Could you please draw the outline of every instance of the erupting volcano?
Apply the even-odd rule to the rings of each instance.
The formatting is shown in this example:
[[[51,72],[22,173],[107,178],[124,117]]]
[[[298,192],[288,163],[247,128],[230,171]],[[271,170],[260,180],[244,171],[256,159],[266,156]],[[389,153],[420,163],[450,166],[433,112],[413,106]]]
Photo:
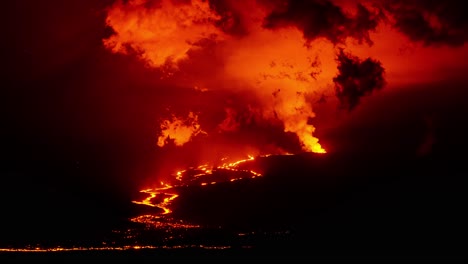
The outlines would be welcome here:
[[[248,135],[252,139],[246,144],[254,144],[255,138],[264,136],[262,132],[268,134],[283,132],[276,138],[271,138],[269,144],[277,146],[278,151],[288,152],[281,140],[288,138],[287,134],[293,134],[297,139],[293,144],[300,146],[292,149],[322,153],[326,152],[315,135],[313,103],[319,99],[319,93],[327,89],[336,70],[332,69],[334,61],[333,44],[320,41],[306,41],[299,29],[290,27],[282,28],[267,25],[267,15],[272,12],[271,6],[254,2],[218,1],[120,1],[109,8],[107,23],[114,31],[113,35],[103,41],[105,46],[117,53],[133,53],[150,67],[155,67],[161,70],[160,77],[171,83],[175,83],[196,89],[196,93],[204,93],[204,103],[212,106],[198,105],[179,116],[170,113],[169,118],[162,121],[159,133],[158,146],[162,147],[170,143],[181,146],[197,136],[205,136],[207,145],[210,145],[210,137],[231,133],[241,134],[247,131],[256,131]],[[172,102],[171,108],[180,107],[181,103],[177,101]],[[255,146],[261,154],[265,151],[264,146]],[[181,95],[181,101],[186,102],[189,95]],[[188,109],[193,101],[184,106]],[[192,95],[195,100],[200,99]]]
[[[253,179],[264,176],[253,170],[239,168],[245,163],[254,160],[253,156],[249,156],[249,159],[239,160],[235,162],[227,163],[215,167],[207,165],[201,165],[196,168],[191,168],[176,172],[174,177],[175,181],[171,184],[160,182],[161,187],[143,190],[140,192],[150,195],[141,201],[133,201],[133,203],[157,208],[161,210],[158,214],[137,216],[131,220],[138,223],[148,224],[153,227],[166,226],[173,228],[181,228],[200,227],[196,225],[181,224],[181,220],[174,219],[169,216],[172,212],[171,203],[179,196],[178,191],[184,188],[191,188],[197,185],[201,186],[214,185],[223,182],[227,183],[247,179]]]
[[[408,33],[400,27],[401,4],[395,2],[375,3],[371,1],[359,3],[336,1],[276,1],[130,0],[116,2],[108,8],[106,23],[113,33],[102,42],[111,52],[134,56],[154,72],[154,77],[167,84],[183,87],[179,95],[166,102],[155,137],[159,148],[175,148],[182,152],[188,151],[194,162],[209,163],[174,173],[171,178],[165,177],[160,186],[143,190],[149,197],[133,203],[159,208],[161,213],[153,219],[148,215],[134,218],[135,222],[161,224],[187,227],[167,216],[172,213],[171,205],[185,187],[202,186],[263,176],[253,170],[239,170],[237,166],[247,160],[242,160],[228,164],[222,161],[223,156],[243,157],[253,152],[259,156],[307,152],[327,153],[315,133],[320,127],[314,108],[330,112],[330,107],[323,107],[329,94],[335,95],[330,99],[338,109],[352,111],[358,106],[363,98],[385,87],[387,83],[385,65],[378,56],[388,63],[394,74],[400,72],[392,67],[397,59],[388,57],[381,49],[389,47],[387,35],[396,33],[395,29]],[[236,175],[224,176],[222,170],[235,171]],[[432,20],[442,23],[442,17],[431,16]],[[401,35],[392,41],[402,41]],[[325,126],[330,123],[321,119]],[[153,87],[162,90],[168,87]],[[184,148],[191,143],[194,147]]]
[[[457,241],[467,236],[460,231],[468,220],[461,215],[466,185],[466,154],[455,151],[467,149],[465,121],[467,115],[468,21],[462,1],[384,0],[161,0],[18,0],[5,2],[5,64],[2,99],[2,146],[0,198],[3,221],[0,227],[0,252],[107,251],[138,251],[155,256],[224,250],[233,254],[341,256],[373,254],[380,255],[456,255],[463,251]]]

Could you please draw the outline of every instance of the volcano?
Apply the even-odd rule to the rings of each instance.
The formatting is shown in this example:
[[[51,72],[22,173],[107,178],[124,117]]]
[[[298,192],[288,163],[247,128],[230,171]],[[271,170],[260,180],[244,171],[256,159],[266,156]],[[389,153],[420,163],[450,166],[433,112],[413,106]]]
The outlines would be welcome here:
[[[251,0],[71,0],[5,1],[2,50],[5,68],[2,72],[0,174],[0,257],[26,259],[155,259],[301,259],[465,259],[466,218],[463,213],[466,190],[467,108],[468,25],[462,1],[375,0]]]

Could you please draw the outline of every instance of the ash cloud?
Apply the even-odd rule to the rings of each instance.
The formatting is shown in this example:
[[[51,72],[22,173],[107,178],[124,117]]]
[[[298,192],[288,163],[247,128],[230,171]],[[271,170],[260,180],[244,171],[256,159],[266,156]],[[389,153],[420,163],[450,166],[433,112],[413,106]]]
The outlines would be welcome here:
[[[354,109],[359,104],[362,97],[370,94],[375,90],[380,90],[385,86],[386,82],[384,76],[385,71],[380,62],[371,58],[368,58],[364,60],[350,54],[346,53],[341,49],[337,58],[339,74],[333,79],[335,86],[335,93],[340,102],[341,107],[345,108],[350,111]]]
[[[411,41],[420,42],[427,46],[432,45],[439,45],[462,46],[468,39],[468,16],[466,16],[465,1],[450,0],[446,1],[428,0],[424,1],[420,0],[392,0],[384,2],[383,7],[394,20],[393,27],[408,37]]]
[[[353,14],[346,12],[344,8],[336,2],[328,0],[309,0],[299,1],[288,0],[274,2],[272,10],[264,20],[264,27],[270,29],[294,26],[303,32],[304,38],[310,41],[319,38],[325,38],[335,44],[343,43],[348,37],[358,40],[360,44],[364,42],[370,45],[373,43],[368,32],[375,31],[381,22],[387,22],[401,33],[407,36],[413,42],[420,42],[427,46],[438,45],[461,46],[468,40],[468,18],[465,13],[464,2],[455,0],[442,1],[434,0],[393,0],[369,2],[373,5],[364,5],[358,1],[353,1],[356,5],[356,12]]]
[[[388,65],[388,72],[392,71],[393,57],[387,47],[395,45],[388,40],[401,40],[402,36],[381,37],[391,26],[399,26],[398,8],[428,9],[423,3],[411,4],[395,1],[382,2],[376,1],[365,1],[313,0],[296,1],[288,0],[258,0],[254,1],[218,0],[167,0],[161,1],[146,0],[116,4],[110,9],[106,21],[116,32],[112,37],[104,39],[105,46],[115,53],[129,53],[122,47],[129,45],[143,54],[140,59],[153,62],[148,65],[158,69],[165,67],[170,62],[177,66],[167,70],[168,74],[163,76],[167,82],[189,89],[200,87],[211,93],[204,93],[205,99],[203,104],[190,93],[174,96],[168,104],[173,105],[175,109],[187,110],[182,116],[193,110],[200,113],[200,125],[211,136],[221,134],[244,134],[246,138],[256,138],[265,131],[274,130],[274,134],[296,134],[304,148],[310,150],[318,146],[318,138],[310,138],[315,132],[315,123],[310,121],[315,117],[313,101],[324,102],[324,97],[315,99],[313,95],[333,87],[342,107],[350,111],[359,105],[361,98],[385,87],[384,68],[379,61],[359,55],[360,59],[341,50],[335,62],[336,48],[348,44],[347,49],[362,54],[363,50],[355,43],[371,45],[374,40],[378,45],[370,52]],[[241,95],[235,100],[245,107],[227,107],[219,101],[209,97],[214,94],[223,100],[229,97],[228,93],[253,95],[252,108],[246,107],[248,100]],[[371,37],[370,33],[378,29],[382,31]],[[312,60],[314,56],[319,58],[320,66]],[[388,22],[384,28],[378,27],[384,22]]]
[[[370,45],[373,44],[368,32],[375,30],[382,18],[381,12],[373,12],[361,4],[357,3],[357,12],[353,15],[347,13],[339,6],[330,1],[315,0],[295,1],[290,0],[283,2],[283,5],[279,5],[264,19],[264,28],[273,29],[282,27],[295,26],[303,32],[304,38],[310,41],[321,37],[327,39],[334,44],[343,43],[348,36],[357,40],[361,43],[365,42]]]
[[[235,36],[244,36],[248,34],[248,29],[246,23],[243,19],[242,15],[240,11],[236,9],[235,2],[231,1],[219,0],[208,0],[211,9],[222,17],[215,23],[217,27],[221,29],[225,33]]]

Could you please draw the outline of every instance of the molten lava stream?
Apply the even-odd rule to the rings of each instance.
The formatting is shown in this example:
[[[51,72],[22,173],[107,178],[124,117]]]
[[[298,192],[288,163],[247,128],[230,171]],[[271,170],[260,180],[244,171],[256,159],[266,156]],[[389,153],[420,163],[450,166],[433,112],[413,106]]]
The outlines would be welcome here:
[[[165,184],[165,186],[160,188],[148,189],[146,189],[139,192],[141,192],[150,195],[142,201],[133,201],[133,203],[138,204],[140,204],[159,208],[163,210],[163,214],[168,214],[172,212],[169,206],[172,200],[173,200],[178,197],[178,194],[166,192],[169,190],[174,187],[167,184]],[[170,196],[166,198],[163,198],[162,202],[156,203],[154,203],[154,200],[160,196]]]
[[[143,201],[133,201],[133,203],[157,208],[161,208],[162,212],[154,216],[144,215],[130,219],[139,223],[149,224],[149,222],[153,222],[155,227],[162,226],[160,221],[164,220],[166,225],[170,225],[174,228],[179,226],[180,222],[173,221],[168,217],[172,212],[171,203],[180,195],[174,191],[178,187],[202,186],[213,185],[222,182],[233,182],[239,180],[248,178],[252,179],[263,176],[262,174],[251,170],[247,170],[239,169],[239,165],[256,159],[250,154],[247,159],[238,160],[230,163],[225,163],[219,166],[215,167],[207,165],[199,165],[196,169],[179,171],[175,173],[175,179],[180,183],[173,185],[161,182],[162,187],[146,189],[139,191],[148,195]],[[221,171],[237,172],[240,174],[247,174],[248,176],[232,178],[225,178],[213,179],[215,172],[219,172]],[[148,221],[151,217],[153,221]],[[159,219],[156,221],[153,219]]]

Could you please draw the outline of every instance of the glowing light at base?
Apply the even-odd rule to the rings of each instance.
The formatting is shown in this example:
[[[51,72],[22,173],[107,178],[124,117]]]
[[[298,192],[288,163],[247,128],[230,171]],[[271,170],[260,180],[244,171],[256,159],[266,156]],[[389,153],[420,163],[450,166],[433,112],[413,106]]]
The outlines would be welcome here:
[[[247,169],[246,163],[256,161],[254,155],[250,155],[244,159],[227,162],[228,158],[221,159],[226,162],[218,166],[213,166],[208,164],[204,164],[197,167],[178,171],[174,173],[173,183],[159,182],[158,187],[141,190],[147,197],[139,201],[133,201],[134,204],[145,206],[152,208],[157,208],[160,212],[150,213],[144,213],[128,219],[134,223],[141,224],[142,227],[113,230],[112,232],[118,235],[118,240],[107,240],[97,245],[91,246],[80,246],[76,245],[66,246],[57,246],[29,245],[19,248],[12,247],[0,248],[0,252],[43,253],[47,253],[81,251],[125,251],[183,249],[222,250],[232,249],[232,246],[182,243],[177,243],[178,239],[183,239],[185,235],[189,230],[205,228],[209,227],[198,224],[189,223],[181,219],[177,219],[173,216],[173,211],[172,204],[179,196],[178,190],[185,188],[205,188],[222,183],[227,184],[234,184],[235,182],[263,177],[263,174],[255,170]],[[149,243],[145,240],[141,238],[142,232],[150,232],[155,230],[163,234],[157,243]],[[235,234],[239,237],[250,236],[256,235],[255,231],[250,233],[243,233]],[[244,245],[240,248],[253,248],[249,245]],[[271,155],[265,155],[257,157],[267,157]],[[216,230],[222,227],[216,226]]]
[[[149,195],[141,201],[133,201],[133,203],[161,209],[163,211],[153,215],[149,214],[138,216],[131,219],[131,221],[147,225],[156,228],[165,228],[169,230],[176,229],[196,228],[201,226],[184,223],[182,221],[173,219],[169,215],[172,213],[171,204],[179,195],[176,191],[177,188],[197,185],[201,186],[214,185],[223,182],[233,182],[244,179],[253,179],[264,176],[261,173],[251,170],[240,169],[239,166],[244,163],[255,160],[254,156],[249,155],[248,158],[235,161],[217,166],[201,165],[191,170],[182,170],[175,173],[175,177],[176,183],[172,185],[164,182],[160,182],[161,187],[145,189],[139,192]],[[240,177],[232,177],[224,178],[219,181],[213,175],[222,171],[235,172],[243,175]]]
[[[125,245],[123,246],[119,246],[111,247],[113,246],[93,247],[38,247],[16,248],[0,248],[0,252],[10,252],[33,253],[44,253],[51,252],[49,253],[60,252],[85,251],[130,251],[134,250],[157,249],[193,249],[216,250],[224,250],[232,248],[231,246],[221,246],[199,245],[187,245],[165,246],[137,245]]]

